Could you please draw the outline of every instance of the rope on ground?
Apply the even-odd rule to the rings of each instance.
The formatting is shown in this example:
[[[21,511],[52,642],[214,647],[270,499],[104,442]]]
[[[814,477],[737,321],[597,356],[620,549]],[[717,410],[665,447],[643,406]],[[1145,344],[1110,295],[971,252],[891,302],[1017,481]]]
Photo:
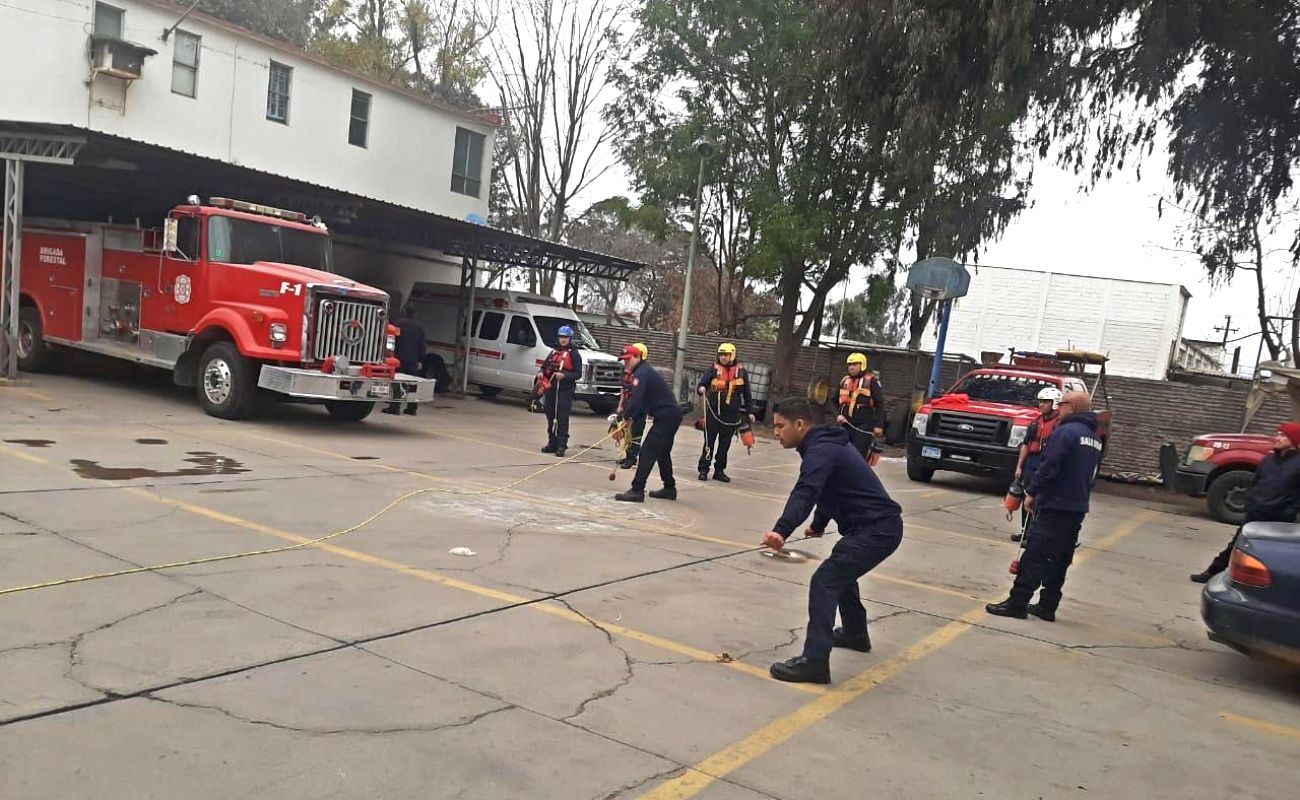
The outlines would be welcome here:
[[[400,505],[413,498],[427,494],[450,494],[462,496],[488,496],[509,490],[574,460],[598,447],[613,436],[613,431],[599,440],[574,454],[502,486],[473,490],[461,490],[439,487],[427,487],[409,492],[395,499],[373,514],[356,525],[307,541],[279,547],[117,570],[0,589],[1,596],[122,576],[160,571],[293,551],[320,544],[358,531],[370,525]]]

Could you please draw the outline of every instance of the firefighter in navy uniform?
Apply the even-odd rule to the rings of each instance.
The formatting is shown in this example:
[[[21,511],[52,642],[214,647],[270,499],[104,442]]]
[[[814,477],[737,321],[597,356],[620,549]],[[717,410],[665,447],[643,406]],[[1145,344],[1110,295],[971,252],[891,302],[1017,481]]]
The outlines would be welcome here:
[[[629,441],[625,456],[619,463],[620,469],[633,469],[637,464],[646,422],[646,414],[642,411],[634,417],[628,418],[629,424]],[[634,376],[632,372],[624,370],[622,377],[622,388],[616,418],[622,418],[632,392]],[[629,346],[638,351],[642,360],[648,359],[648,347],[642,343],[635,343]]]
[[[851,353],[846,360],[848,374],[841,380],[839,390],[837,424],[845,428],[853,446],[869,461],[875,439],[883,439],[885,421],[884,394],[880,381],[867,368],[867,356],[862,353]]]
[[[809,621],[802,655],[771,665],[770,674],[778,680],[793,682],[830,683],[829,658],[834,647],[870,652],[867,613],[861,601],[858,580],[890,556],[902,543],[903,523],[900,506],[891,499],[876,474],[859,455],[843,428],[817,426],[811,402],[801,398],[784,399],[773,408],[773,431],[784,448],[797,449],[802,460],[798,480],[774,529],[763,537],[765,546],[781,551],[786,540],[811,513],[813,519],[804,533],[810,538],[825,535],[829,522],[836,522],[840,538],[829,555],[813,573],[809,588]],[[834,628],[837,609],[843,626]]]
[[[559,328],[557,334],[557,346],[545,359],[538,377],[538,389],[542,397],[547,422],[548,440],[541,452],[554,454],[558,457],[565,457],[569,434],[569,420],[577,381],[582,373],[582,360],[578,349],[572,345],[573,330],[567,324]]]
[[[642,351],[630,344],[619,357],[625,364],[625,370],[632,375],[632,390],[621,417],[633,421],[638,415],[651,417],[653,424],[644,436],[635,473],[629,490],[616,495],[614,499],[624,502],[644,502],[646,483],[650,472],[657,464],[663,485],[661,489],[649,492],[649,497],[676,501],[677,494],[671,458],[671,453],[677,431],[682,421],[681,405],[663,377],[643,358]]]
[[[1059,421],[1058,405],[1062,397],[1061,391],[1054,387],[1045,387],[1038,394],[1040,417],[1028,426],[1024,440],[1019,450],[1019,457],[1014,477],[1022,486],[1029,482],[1036,471],[1041,458],[1042,449]],[[1021,506],[1022,532],[1028,520],[1028,510]],[[1023,534],[1019,532],[1010,535],[1011,541],[1020,541]]]
[[[722,482],[731,482],[726,470],[731,442],[746,417],[753,423],[751,391],[746,370],[736,362],[736,347],[730,343],[724,343],[719,346],[715,365],[701,376],[697,391],[704,399],[705,411],[705,442],[698,466],[699,480],[707,480],[711,461],[714,469],[713,479]]]
[[[425,331],[416,318],[416,309],[412,304],[408,303],[403,306],[401,315],[391,323],[399,329],[395,344],[394,357],[398,359],[400,373],[420,377],[423,362],[427,348],[427,339]],[[398,414],[402,409],[402,403],[391,402],[382,410],[388,414]],[[405,406],[405,414],[413,416],[417,414],[418,404],[408,402]]]
[[[1097,415],[1091,411],[1091,400],[1086,392],[1073,391],[1064,395],[1059,404],[1061,418],[1043,450],[1038,468],[1025,487],[1028,510],[1034,515],[1027,543],[1009,597],[1002,602],[985,606],[990,615],[1023,619],[1031,614],[1047,621],[1053,621],[1062,596],[1061,591],[1078,543],[1079,532],[1088,511],[1093,480],[1101,460],[1103,448]],[[1038,604],[1029,603],[1036,590],[1039,594]]]

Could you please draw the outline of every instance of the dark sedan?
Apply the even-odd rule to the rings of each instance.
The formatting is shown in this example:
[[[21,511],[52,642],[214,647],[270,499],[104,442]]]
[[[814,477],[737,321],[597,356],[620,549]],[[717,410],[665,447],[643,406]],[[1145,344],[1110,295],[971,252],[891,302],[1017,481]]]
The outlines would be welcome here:
[[[1202,595],[1202,616],[1209,629],[1209,638],[1248,654],[1265,654],[1300,664],[1300,523],[1247,523],[1238,539],[1228,570],[1214,577],[1207,583]]]

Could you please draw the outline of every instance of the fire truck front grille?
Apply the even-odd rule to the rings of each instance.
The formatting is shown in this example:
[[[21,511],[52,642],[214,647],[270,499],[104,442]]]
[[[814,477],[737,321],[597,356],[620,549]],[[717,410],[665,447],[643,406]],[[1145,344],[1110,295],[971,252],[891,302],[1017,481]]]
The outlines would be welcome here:
[[[933,435],[946,439],[989,444],[1005,444],[1008,440],[1009,431],[1005,420],[974,415],[938,412],[934,416],[930,430]]]
[[[617,386],[621,385],[623,369],[620,363],[606,363],[602,362],[593,364],[592,380],[594,384],[602,386],[614,385]]]
[[[331,357],[343,357],[354,363],[379,363],[385,359],[387,323],[385,308],[380,304],[327,297],[320,299],[316,316],[316,336],[312,352],[317,361]]]

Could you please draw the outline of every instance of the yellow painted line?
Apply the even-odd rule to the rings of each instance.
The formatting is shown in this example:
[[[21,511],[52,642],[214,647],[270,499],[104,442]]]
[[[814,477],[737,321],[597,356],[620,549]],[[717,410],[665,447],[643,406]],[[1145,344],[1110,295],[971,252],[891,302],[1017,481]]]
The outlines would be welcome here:
[[[763,755],[901,672],[909,666],[950,643],[988,617],[982,606],[968,612],[878,665],[829,690],[820,697],[762,727],[744,739],[717,752],[690,768],[682,775],[659,785],[640,797],[652,800],[684,800],[698,794],[718,779],[724,777]],[[1098,547],[1112,545],[1136,530],[1153,512],[1141,512],[1099,542]],[[1083,562],[1100,550],[1078,554],[1075,565]]]
[[[0,386],[0,391],[5,391],[16,394],[23,395],[47,402],[54,402],[55,398],[33,390],[19,387],[7,386]]]
[[[1256,718],[1240,715],[1225,711],[1221,711],[1218,716],[1225,721],[1251,728],[1266,733],[1292,738],[1300,739],[1300,728],[1293,727]]]
[[[0,444],[0,452],[15,458],[32,463],[49,466],[52,463],[43,458],[8,447]]]
[[[943,587],[914,581],[872,571],[865,576],[868,580],[877,579],[888,582],[920,589],[968,600],[980,601],[979,597]]]
[[[439,573],[325,542],[313,543],[311,547],[362,563],[390,570],[425,581],[510,604],[526,603],[537,598],[529,598],[482,586]],[[770,676],[766,670],[738,661],[719,662],[717,654],[620,625],[589,619],[562,607],[541,603],[535,603],[523,607],[588,625],[593,623],[610,631],[665,650],[709,663],[717,663],[728,668],[770,681]],[[128,488],[128,493],[199,516],[296,543],[312,542],[310,538],[248,520],[188,502],[159,496],[137,488]],[[811,693],[822,693],[826,688],[791,684],[792,688]]]

